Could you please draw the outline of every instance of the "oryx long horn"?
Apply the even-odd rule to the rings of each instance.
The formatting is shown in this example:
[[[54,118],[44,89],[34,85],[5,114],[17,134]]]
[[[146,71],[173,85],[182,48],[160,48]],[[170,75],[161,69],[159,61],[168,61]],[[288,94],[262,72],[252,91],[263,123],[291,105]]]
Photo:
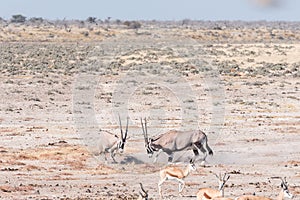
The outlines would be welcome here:
[[[125,135],[123,139],[126,139],[128,131],[128,129],[129,117],[127,115],[127,121],[126,128]]]
[[[142,119],[143,118],[140,118],[143,132],[144,137],[146,145],[148,141],[148,139],[145,132],[144,125]]]
[[[145,129],[147,140],[148,138],[147,125],[147,121],[145,117],[144,119],[145,123]]]
[[[119,117],[119,124],[121,133],[121,137],[123,140],[123,133],[121,121],[120,115],[118,115]]]

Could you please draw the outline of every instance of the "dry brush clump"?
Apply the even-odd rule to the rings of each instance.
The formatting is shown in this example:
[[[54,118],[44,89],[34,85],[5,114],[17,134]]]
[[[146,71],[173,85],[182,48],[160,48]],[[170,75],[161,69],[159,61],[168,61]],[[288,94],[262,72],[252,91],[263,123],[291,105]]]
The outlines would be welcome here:
[[[97,24],[96,23],[97,18],[95,17],[88,17],[86,20],[86,22],[93,24],[93,23]]]

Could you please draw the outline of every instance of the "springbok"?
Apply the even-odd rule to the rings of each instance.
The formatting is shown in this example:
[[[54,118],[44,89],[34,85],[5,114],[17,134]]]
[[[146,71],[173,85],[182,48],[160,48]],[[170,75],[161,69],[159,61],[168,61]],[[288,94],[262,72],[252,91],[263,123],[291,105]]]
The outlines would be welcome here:
[[[225,173],[224,176],[221,176],[221,172],[219,176],[216,173],[215,175],[217,178],[219,183],[219,187],[218,190],[210,188],[203,188],[199,189],[198,193],[197,194],[197,200],[207,200],[211,199],[228,200],[231,198],[225,198],[224,195],[224,188],[226,183],[230,177],[230,176]]]
[[[161,170],[160,171],[160,180],[158,184],[158,186],[160,198],[162,198],[162,194],[161,185],[167,180],[177,180],[179,183],[179,195],[181,195],[181,193],[185,185],[184,178],[186,178],[190,173],[192,171],[196,170],[195,164],[193,159],[191,159],[189,164],[188,165],[185,169],[182,169],[176,166],[168,166]]]
[[[141,188],[142,192],[139,192],[140,195],[139,196],[137,200],[148,200],[148,191],[144,191],[146,190],[144,189],[142,183],[139,183]]]
[[[293,195],[289,192],[287,183],[286,178],[282,179],[281,177],[274,177],[276,178],[280,178],[281,180],[281,190],[279,194],[276,199],[278,200],[282,200],[286,197],[291,199],[292,197],[293,199]],[[244,195],[239,197],[238,197],[234,200],[272,200],[271,198],[258,196],[250,195]]]
[[[99,148],[99,154],[104,154],[105,161],[107,161],[106,153],[110,153],[111,157],[113,160],[113,162],[116,162],[114,157],[117,150],[118,151],[121,153],[123,152],[126,141],[128,130],[128,116],[127,119],[127,123],[126,127],[125,134],[123,134],[122,126],[120,116],[119,117],[120,129],[121,133],[120,137],[117,135],[107,131],[101,130],[101,140]]]
[[[158,152],[155,157],[154,162],[156,162],[158,157],[161,152],[165,152],[168,156],[168,162],[173,162],[173,156],[174,152],[186,150],[193,150],[194,156],[194,161],[199,154],[199,149],[203,154],[204,152],[203,165],[207,156],[207,150],[209,155],[213,155],[212,149],[208,146],[207,137],[205,133],[200,130],[192,131],[183,131],[171,130],[155,138],[149,138],[147,130],[147,122],[145,117],[145,125],[141,119],[142,128],[145,142],[145,148],[150,159],[153,156],[154,152]]]

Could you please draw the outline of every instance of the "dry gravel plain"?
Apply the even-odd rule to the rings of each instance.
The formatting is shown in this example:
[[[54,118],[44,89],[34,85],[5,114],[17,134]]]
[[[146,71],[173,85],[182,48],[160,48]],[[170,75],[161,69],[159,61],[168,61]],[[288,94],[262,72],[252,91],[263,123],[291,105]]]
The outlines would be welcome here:
[[[177,182],[166,182],[163,186],[165,199],[196,199],[197,190],[202,187],[217,187],[217,181],[212,173],[226,172],[231,175],[224,194],[233,198],[243,194],[255,194],[275,198],[280,190],[280,180],[271,177],[287,177],[290,190],[294,195],[294,199],[300,199],[300,35],[299,22],[191,22],[187,23],[144,21],[140,29],[131,29],[121,23],[97,24],[70,22],[66,25],[62,23],[37,23],[14,24],[1,21],[0,26],[0,83],[0,199],[138,199],[139,183],[143,183],[151,199],[159,199],[157,186],[159,170],[167,164],[165,155],[160,156],[158,163],[154,163],[146,154],[139,117],[148,117],[149,135],[154,136],[170,129],[202,129],[208,136],[209,143],[215,155],[208,157],[205,167],[197,163],[197,169],[186,178],[186,185],[181,198],[177,194]],[[119,134],[117,112],[125,125],[125,117],[129,116],[129,137],[124,153],[116,156],[118,163],[106,162],[97,153],[97,145],[102,141],[99,137],[100,128]],[[192,155],[189,151],[175,154],[176,165],[184,167]]]

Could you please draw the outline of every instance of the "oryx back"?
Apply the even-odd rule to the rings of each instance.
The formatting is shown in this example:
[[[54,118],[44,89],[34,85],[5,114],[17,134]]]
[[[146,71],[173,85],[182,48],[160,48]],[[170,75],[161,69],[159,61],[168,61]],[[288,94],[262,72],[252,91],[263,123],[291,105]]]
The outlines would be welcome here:
[[[206,135],[202,132],[200,130],[194,131],[183,131],[171,130],[161,135],[155,139],[153,139],[152,144],[158,146],[156,147],[161,148],[165,151],[172,151],[170,152],[192,149],[194,144],[204,144],[204,143],[206,139]]]

